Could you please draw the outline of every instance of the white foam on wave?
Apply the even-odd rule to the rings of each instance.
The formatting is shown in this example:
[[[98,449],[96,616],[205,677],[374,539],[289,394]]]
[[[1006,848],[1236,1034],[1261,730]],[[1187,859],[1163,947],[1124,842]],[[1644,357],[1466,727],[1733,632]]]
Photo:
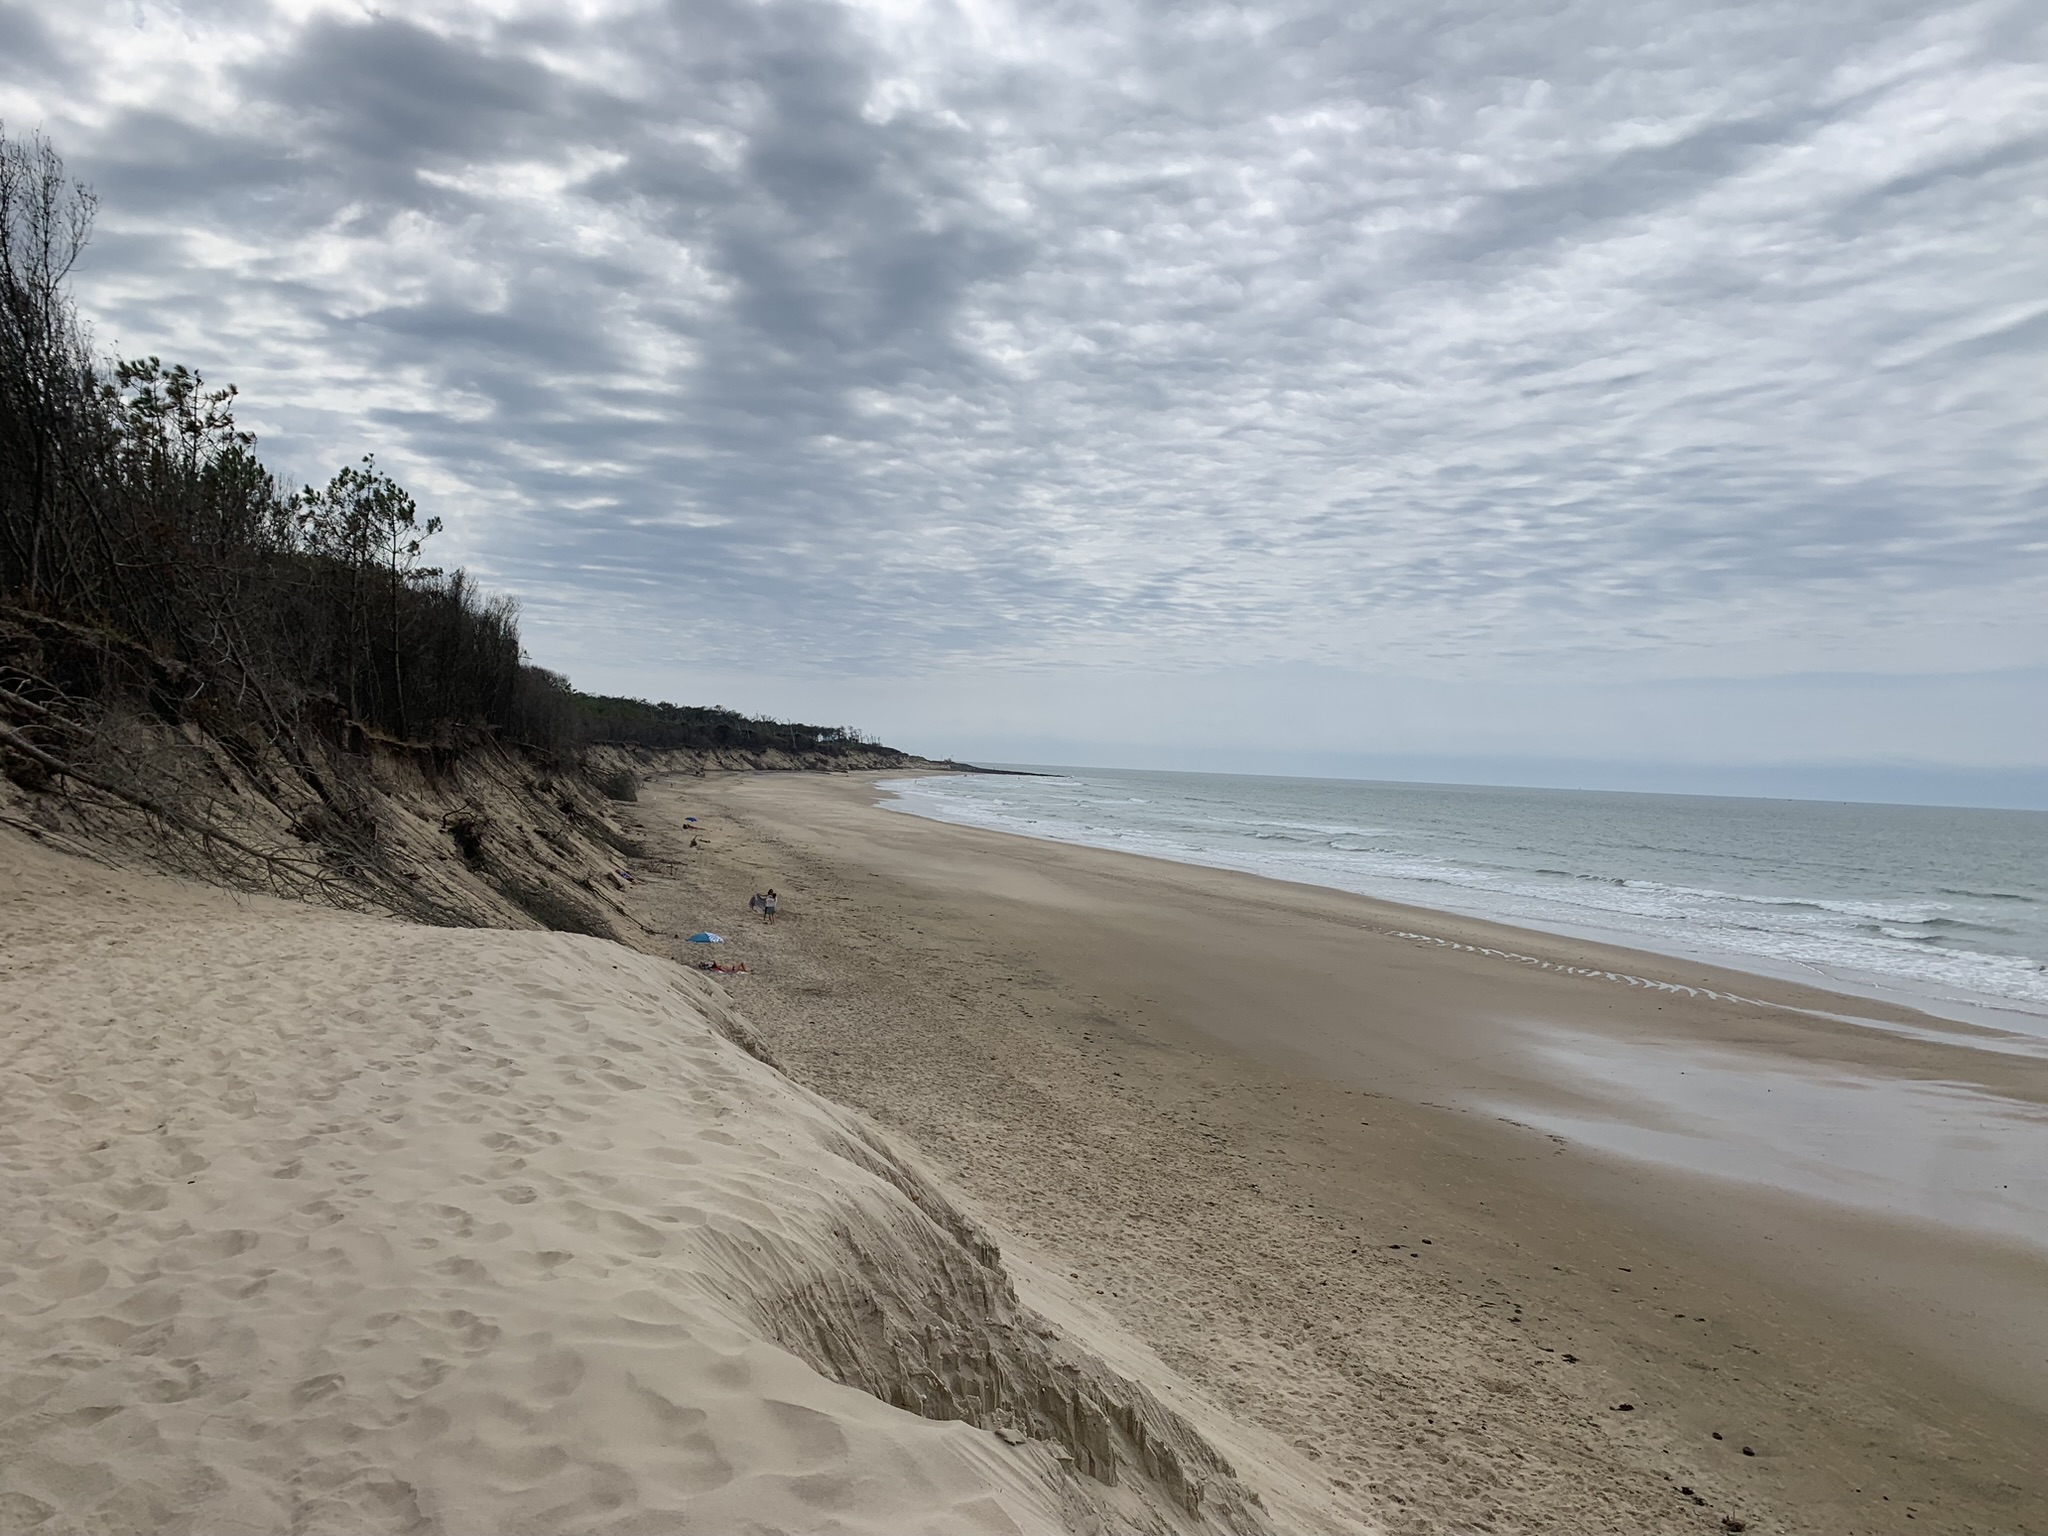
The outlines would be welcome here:
[[[1825,872],[1787,868],[1776,872],[1780,891],[1741,891],[1710,884],[1572,870],[1568,851],[1546,849],[1542,868],[1524,867],[1535,850],[1502,847],[1498,864],[1475,846],[1462,859],[1399,845],[1400,827],[1278,814],[1248,803],[1232,816],[1213,791],[1170,805],[1070,776],[1032,781],[1026,791],[950,776],[887,782],[897,808],[939,820],[1329,887],[1534,928],[1579,933],[1827,984],[1903,990],[1925,1007],[1945,1003],[2048,1015],[2048,968],[2006,946],[2007,929],[1960,915],[1960,889],[1888,900],[1819,889]],[[1644,849],[1643,858],[1669,857],[1672,849]]]

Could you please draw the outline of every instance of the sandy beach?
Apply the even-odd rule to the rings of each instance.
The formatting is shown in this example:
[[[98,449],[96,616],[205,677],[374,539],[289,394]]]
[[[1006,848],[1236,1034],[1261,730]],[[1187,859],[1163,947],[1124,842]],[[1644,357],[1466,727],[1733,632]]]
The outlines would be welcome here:
[[[1930,1154],[1916,1171],[1919,1209],[1898,1209],[1842,1172],[1862,1138],[1883,1146],[1899,1093],[1963,1092],[2008,1110],[2023,1155],[2048,1089],[2039,1055],[1970,1048],[1967,1027],[1791,984],[1260,879],[948,826],[876,809],[873,785],[857,777],[746,776],[658,782],[637,809],[657,864],[631,900],[650,927],[677,936],[707,924],[731,935],[721,954],[751,967],[727,989],[793,1075],[915,1145],[930,1169],[1010,1240],[1008,1252],[1136,1336],[1216,1403],[1308,1457],[1348,1519],[1392,1530],[1707,1531],[2048,1530],[2048,1256],[2027,1235],[2039,1190],[1980,1189],[1985,1163]],[[1833,1170],[1770,1139],[1835,1109],[1797,1099],[1655,1156],[1672,1104],[1643,1086],[1652,1067],[1848,1091],[1868,1111]],[[773,884],[783,901],[773,925],[748,916],[746,895]]]
[[[665,959],[592,938],[548,932],[435,928],[225,892],[44,848],[6,832],[0,851],[0,1531],[131,1536],[821,1532],[1263,1536],[1276,1529],[1334,1530],[1294,1452],[1179,1413],[1159,1391],[1206,1415],[1135,1342],[1021,1296],[996,1247],[855,1115],[815,1097],[759,1057],[713,984]]]
[[[645,844],[616,894],[638,946],[549,931],[432,927],[212,889],[7,832],[0,840],[0,1529],[48,1533],[1083,1532],[1098,1536],[1303,1532],[2044,1532],[2044,1257],[2036,1227],[2043,1060],[2023,1042],[1802,988],[1297,886],[943,825],[880,809],[872,775],[716,774],[655,780],[625,812]],[[1927,1142],[1946,1105],[1972,1117],[1966,1135]],[[746,897],[773,885],[781,911],[764,921]]]
[[[0,3],[0,1536],[2048,1536],[2048,508],[2038,407],[2048,4],[1697,5],[668,3]]]

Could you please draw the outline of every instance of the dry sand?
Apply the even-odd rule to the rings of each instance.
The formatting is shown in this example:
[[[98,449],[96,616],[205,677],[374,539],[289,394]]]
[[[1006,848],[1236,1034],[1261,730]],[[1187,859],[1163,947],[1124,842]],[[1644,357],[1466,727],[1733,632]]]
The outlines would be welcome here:
[[[2048,1094],[2040,1055],[1966,1049],[1939,1020],[1754,978],[1256,879],[941,826],[878,810],[861,779],[734,776],[654,785],[636,813],[652,846],[626,899],[659,950],[708,925],[753,972],[718,982],[599,939],[418,927],[214,891],[0,841],[0,1532],[1459,1531],[2047,1531],[2048,1269],[2038,1244],[2039,1162],[1984,1188]],[[1724,1109],[1735,1080],[1796,1088],[1799,1117],[1833,1114],[1827,1092],[1867,1098],[1911,1155],[1923,1094],[2010,1107],[2005,1135],[1918,1170],[1942,1220],[1892,1210],[1763,1117],[1702,1139],[1645,1060],[1693,1061]],[[1615,1152],[1682,1135],[1705,1175]],[[772,925],[747,916],[745,895],[773,883],[784,904]]]
[[[1697,1144],[1702,1173],[1611,1153],[1540,1124],[1624,1125],[1627,1078],[1573,1080],[1570,1062],[1653,1048],[1848,1086],[1953,1084],[2027,1114],[2048,1096],[2041,1058],[1963,1049],[1936,1019],[1793,985],[1276,882],[952,827],[882,811],[862,779],[742,777],[664,781],[638,807],[657,861],[630,901],[648,926],[677,936],[709,924],[754,971],[725,985],[794,1076],[906,1138],[1081,1310],[1110,1317],[1235,1416],[1296,1446],[1352,1520],[1397,1531],[1653,1531],[2048,1531],[2048,1266],[2041,1247],[1999,1236],[2040,1204],[1974,1187],[1982,1167],[1922,1169],[1924,1187],[1965,1219],[1944,1225],[1799,1193],[1797,1158],[1735,1134]],[[772,926],[747,916],[746,894],[774,884],[783,902]],[[700,815],[701,848],[688,849],[682,815]],[[1632,1118],[1647,1135],[1663,1111],[1645,1103]]]
[[[436,929],[228,894],[56,854],[0,833],[0,1532],[60,1533],[533,1533],[1261,1532],[1272,1529],[1248,1490],[1191,1425],[1018,1299],[992,1245],[852,1114],[825,1103],[743,1048],[746,1032],[712,984],[668,961],[595,939],[543,933]],[[1217,1427],[1287,1522],[1326,1530],[1291,1452]],[[1104,1330],[1105,1347],[1201,1412],[1137,1344]]]

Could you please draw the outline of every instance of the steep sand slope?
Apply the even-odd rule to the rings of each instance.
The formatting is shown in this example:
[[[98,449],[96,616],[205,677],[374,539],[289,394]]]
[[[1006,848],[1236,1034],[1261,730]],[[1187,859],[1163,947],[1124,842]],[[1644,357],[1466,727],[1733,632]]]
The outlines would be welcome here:
[[[843,1532],[1266,1531],[1266,1515],[1188,1423],[1020,1306],[993,1247],[861,1125],[741,1049],[716,989],[673,964],[580,936],[423,928],[221,893],[60,857],[0,835],[0,1530],[60,1532]]]

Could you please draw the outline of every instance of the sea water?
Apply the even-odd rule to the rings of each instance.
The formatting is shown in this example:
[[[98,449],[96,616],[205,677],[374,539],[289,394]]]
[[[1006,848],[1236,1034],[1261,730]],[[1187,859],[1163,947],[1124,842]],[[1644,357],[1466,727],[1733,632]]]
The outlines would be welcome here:
[[[2048,1032],[2048,812],[1089,769],[1047,771],[1046,777],[950,775],[890,781],[894,808],[951,822],[1308,883],[1534,928],[1598,938],[1758,972],[1885,994],[1973,1018],[1988,1010],[2009,1028]]]

